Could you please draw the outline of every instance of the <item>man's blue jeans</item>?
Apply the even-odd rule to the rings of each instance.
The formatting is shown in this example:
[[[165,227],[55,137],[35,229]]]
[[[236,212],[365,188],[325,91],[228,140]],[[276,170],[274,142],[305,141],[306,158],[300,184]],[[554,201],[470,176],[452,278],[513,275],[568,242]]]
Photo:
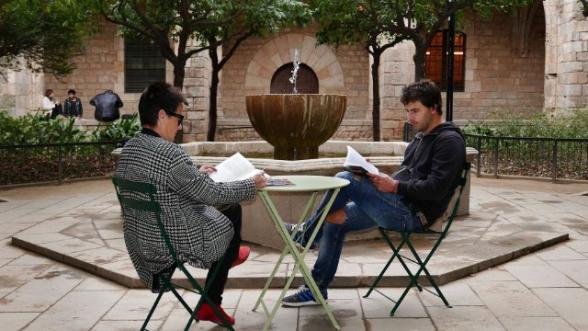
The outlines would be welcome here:
[[[319,254],[312,271],[312,275],[321,291],[325,291],[334,278],[337,270],[345,236],[349,232],[365,230],[379,226],[400,231],[419,232],[423,230],[420,220],[405,203],[403,196],[392,193],[379,192],[367,176],[360,176],[347,172],[340,172],[336,176],[350,181],[349,185],[341,189],[332,206],[330,212],[345,208],[346,219],[343,224],[333,224],[325,221],[317,238],[320,247]],[[317,222],[320,215],[331,195],[329,192],[323,199],[315,213],[307,221],[305,225],[311,227]],[[303,243],[309,239],[304,237],[299,240]],[[309,235],[311,231],[307,230],[305,234]]]

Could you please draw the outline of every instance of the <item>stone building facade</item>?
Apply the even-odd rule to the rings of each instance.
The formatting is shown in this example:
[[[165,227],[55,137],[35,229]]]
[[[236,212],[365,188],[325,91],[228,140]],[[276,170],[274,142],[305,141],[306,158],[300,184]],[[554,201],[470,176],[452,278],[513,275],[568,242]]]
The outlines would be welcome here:
[[[454,120],[463,123],[516,113],[560,112],[583,108],[588,104],[588,21],[582,14],[582,8],[576,0],[538,0],[536,11],[520,11],[515,14],[498,14],[489,20],[484,20],[471,13],[466,13],[466,19],[460,30],[466,35],[465,50],[465,91],[454,93]],[[361,45],[341,46],[337,48],[316,44],[313,28],[281,31],[278,35],[246,40],[222,70],[218,97],[219,113],[217,140],[255,139],[257,135],[250,126],[245,109],[245,95],[269,93],[272,76],[283,65],[293,61],[295,48],[300,51],[300,60],[312,70],[318,79],[319,93],[342,94],[348,96],[348,109],[343,123],[334,138],[371,140],[371,98],[370,57]],[[39,76],[24,72],[10,74],[0,87],[0,108],[9,109],[15,116],[39,104],[44,88],[53,88],[60,99],[64,99],[68,88],[75,88],[84,103],[85,118],[93,118],[93,109],[88,103],[91,97],[108,88],[118,93],[125,103],[122,113],[135,113],[139,93],[124,93],[124,41],[117,35],[115,26],[104,23],[103,31],[88,42],[85,54],[75,59],[78,69],[71,75],[58,80],[49,75]],[[381,122],[383,140],[391,140],[401,137],[404,115],[399,99],[403,86],[414,80],[413,43],[405,42],[385,52],[380,68]],[[203,54],[192,58],[187,65],[184,91],[190,102],[184,133],[184,141],[203,140],[206,135],[210,74],[209,59]],[[168,81],[172,80],[172,67],[167,64],[165,77]]]

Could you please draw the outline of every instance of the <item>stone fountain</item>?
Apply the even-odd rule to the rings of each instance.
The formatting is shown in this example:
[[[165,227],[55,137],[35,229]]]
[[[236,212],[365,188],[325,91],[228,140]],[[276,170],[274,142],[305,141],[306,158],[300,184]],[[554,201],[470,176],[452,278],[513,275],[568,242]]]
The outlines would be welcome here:
[[[300,59],[298,49],[295,49],[291,76],[288,80],[292,86],[292,94],[275,94],[247,96],[246,101],[247,114],[253,127],[260,136],[274,147],[274,159],[283,160],[292,160],[315,159],[319,157],[318,150],[319,146],[327,141],[335,132],[341,123],[345,114],[347,97],[336,95],[298,94],[297,78],[300,67]]]
[[[315,159],[319,157],[318,150],[320,145],[326,142],[336,131],[343,119],[346,108],[346,97],[337,95],[299,94],[282,94],[278,95],[258,95],[246,97],[247,112],[252,125],[259,135],[274,147],[274,159],[289,160]]]

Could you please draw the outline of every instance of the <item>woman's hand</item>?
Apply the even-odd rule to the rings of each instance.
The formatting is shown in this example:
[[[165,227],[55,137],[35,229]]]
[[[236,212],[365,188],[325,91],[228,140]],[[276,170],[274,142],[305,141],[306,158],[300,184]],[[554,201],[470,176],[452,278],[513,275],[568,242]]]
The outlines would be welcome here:
[[[383,174],[377,174],[367,173],[368,176],[378,191],[383,192],[396,193],[398,184],[398,181],[393,179],[387,175]]]
[[[267,180],[268,176],[263,172],[253,176],[253,178],[255,182],[256,189],[259,189],[264,187],[267,186]]]
[[[216,172],[216,168],[214,166],[210,165],[203,165],[199,168],[199,172],[205,173],[206,174],[210,174],[214,172]]]

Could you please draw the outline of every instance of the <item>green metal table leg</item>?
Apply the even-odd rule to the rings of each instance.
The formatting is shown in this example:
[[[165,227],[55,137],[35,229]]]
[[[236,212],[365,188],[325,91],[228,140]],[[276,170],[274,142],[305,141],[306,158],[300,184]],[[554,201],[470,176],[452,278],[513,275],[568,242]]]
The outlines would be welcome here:
[[[304,257],[308,251],[327,215],[340,189],[336,188],[334,191],[318,221],[317,225],[313,231],[309,240],[302,253],[298,251],[292,237],[288,233],[276,208],[266,191],[260,191],[260,196],[271,218],[275,223],[276,227],[286,246],[279,261],[274,268],[274,270],[256,304],[256,307],[262,299],[271,281],[275,275],[275,273],[284,256],[289,253],[293,256],[294,262],[294,268],[279,296],[278,300],[272,309],[264,325],[263,331],[268,330],[285,294],[289,288],[299,269],[307,285],[315,297],[319,302],[327,314],[334,328],[339,331],[340,327],[329,308],[304,261]],[[316,197],[316,192],[315,192],[306,207],[298,223],[299,224],[305,219],[313,204]]]
[[[260,197],[270,216],[277,227],[277,231],[285,242],[284,232],[289,238],[290,236],[286,230],[281,218],[274,207],[267,207],[274,204],[271,201],[267,192],[260,192]],[[269,277],[266,282],[263,289],[252,310],[254,311],[258,308],[262,301],[283,260],[290,250],[290,248],[286,244]],[[301,223],[305,220],[309,213],[317,198],[317,192],[313,192],[297,224]],[[264,304],[264,308],[267,315],[267,310]]]

